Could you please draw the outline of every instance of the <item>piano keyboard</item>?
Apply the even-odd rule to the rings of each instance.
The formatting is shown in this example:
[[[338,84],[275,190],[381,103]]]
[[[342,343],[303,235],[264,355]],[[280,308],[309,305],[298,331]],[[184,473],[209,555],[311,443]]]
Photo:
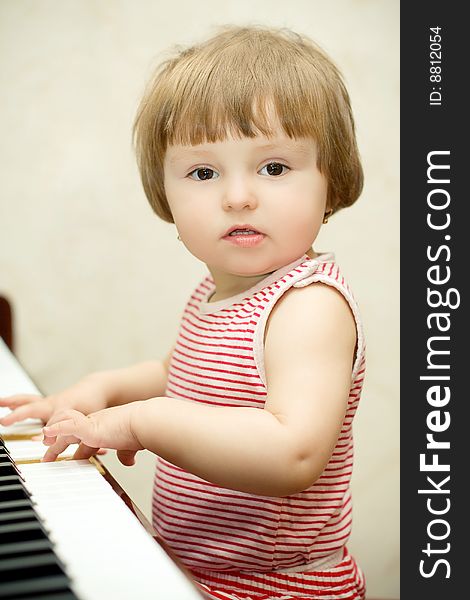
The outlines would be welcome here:
[[[34,598],[52,600],[127,600],[131,598],[171,600],[200,600],[201,596],[192,582],[144,528],[103,476],[100,461],[64,459],[51,463],[38,462],[47,448],[40,443],[19,438],[39,432],[41,423],[31,420],[15,426],[0,428],[0,598],[30,600]],[[38,393],[0,337],[0,397],[16,393]]]
[[[34,507],[29,490],[25,484],[23,476],[17,469],[4,443],[0,439],[0,598],[28,598],[75,599],[76,595],[70,590],[70,580],[61,561],[55,552],[44,523],[39,517]]]

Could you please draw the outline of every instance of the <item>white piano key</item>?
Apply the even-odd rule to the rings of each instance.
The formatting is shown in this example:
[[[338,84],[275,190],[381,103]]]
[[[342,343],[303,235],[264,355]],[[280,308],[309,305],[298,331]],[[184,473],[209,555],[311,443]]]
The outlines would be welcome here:
[[[134,597],[144,600],[156,598],[178,600],[200,600],[201,596],[166,554],[144,529],[94,466],[87,461],[61,461],[63,462],[26,464],[18,466],[26,479],[26,484],[37,504],[37,510],[43,519],[56,546],[57,552],[64,562],[72,582],[71,587],[79,597],[88,600],[127,600]],[[59,476],[76,480],[77,486],[62,485],[60,501],[54,502],[50,492],[50,481]]]
[[[48,448],[41,441],[25,440],[5,440],[5,445],[8,449],[11,455],[12,459],[16,462],[36,460],[40,460],[44,455]],[[78,448],[78,444],[71,444],[64,452],[59,455],[60,458],[71,458]]]
[[[43,425],[40,419],[26,419],[9,426],[0,425],[0,436],[9,437],[7,436],[24,437],[36,435],[41,433]],[[0,407],[0,418],[8,415],[11,411],[5,407]]]
[[[38,389],[20,366],[18,362],[5,344],[4,340],[0,336],[0,396],[6,396],[20,393],[33,394],[40,394]]]
[[[0,338],[0,397],[4,397],[21,393],[42,395],[32,381],[25,373],[9,350],[2,338]],[[41,431],[42,425],[40,419],[26,419],[23,421],[7,427],[0,425],[0,435],[5,436],[9,435],[22,436],[26,436],[35,435]],[[0,419],[11,412],[9,408],[0,407]]]

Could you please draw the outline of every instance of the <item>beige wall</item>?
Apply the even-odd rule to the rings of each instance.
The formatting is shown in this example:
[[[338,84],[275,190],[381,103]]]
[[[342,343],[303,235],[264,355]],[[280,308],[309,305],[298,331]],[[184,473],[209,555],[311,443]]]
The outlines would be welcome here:
[[[318,40],[342,68],[351,94],[366,177],[364,195],[354,207],[336,215],[322,231],[317,250],[334,249],[362,307],[368,344],[368,374],[356,424],[356,464],[354,478],[355,523],[351,546],[365,569],[371,596],[398,597],[399,572],[398,333],[399,258],[398,137],[399,54],[398,1],[388,0],[240,0],[229,2],[214,0],[163,2],[148,0],[1,0],[0,5],[0,83],[2,90],[0,117],[0,292],[9,295],[16,309],[17,352],[22,363],[45,392],[57,390],[89,371],[163,356],[174,340],[179,316],[189,292],[205,270],[177,241],[174,227],[159,221],[150,211],[140,185],[130,144],[130,129],[138,99],[152,68],[170,45],[189,43],[207,34],[215,24],[256,23],[291,27]],[[120,480],[149,515],[152,456],[143,454],[136,469],[119,468],[111,455],[107,460]]]

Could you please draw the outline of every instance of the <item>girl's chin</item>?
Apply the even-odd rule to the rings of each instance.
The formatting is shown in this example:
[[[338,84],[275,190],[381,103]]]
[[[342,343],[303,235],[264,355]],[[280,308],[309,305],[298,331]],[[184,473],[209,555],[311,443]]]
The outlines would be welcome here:
[[[267,261],[260,261],[256,262],[252,260],[243,263],[236,264],[235,261],[229,265],[225,265],[225,268],[221,268],[220,270],[230,275],[241,277],[261,277],[269,274],[284,266],[284,263],[275,260]]]
[[[240,248],[235,253],[225,254],[220,253],[210,257],[206,256],[204,257],[198,256],[208,267],[211,272],[241,277],[260,277],[271,273],[295,261],[308,251],[303,250],[280,253],[275,254],[263,252],[256,252],[256,249]]]

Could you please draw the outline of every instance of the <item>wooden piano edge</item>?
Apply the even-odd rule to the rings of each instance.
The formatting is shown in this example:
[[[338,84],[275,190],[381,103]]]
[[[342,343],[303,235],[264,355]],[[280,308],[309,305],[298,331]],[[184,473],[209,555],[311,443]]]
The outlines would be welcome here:
[[[13,313],[12,304],[6,296],[0,295],[0,335],[4,340],[8,348],[13,352],[14,345],[13,324]]]

